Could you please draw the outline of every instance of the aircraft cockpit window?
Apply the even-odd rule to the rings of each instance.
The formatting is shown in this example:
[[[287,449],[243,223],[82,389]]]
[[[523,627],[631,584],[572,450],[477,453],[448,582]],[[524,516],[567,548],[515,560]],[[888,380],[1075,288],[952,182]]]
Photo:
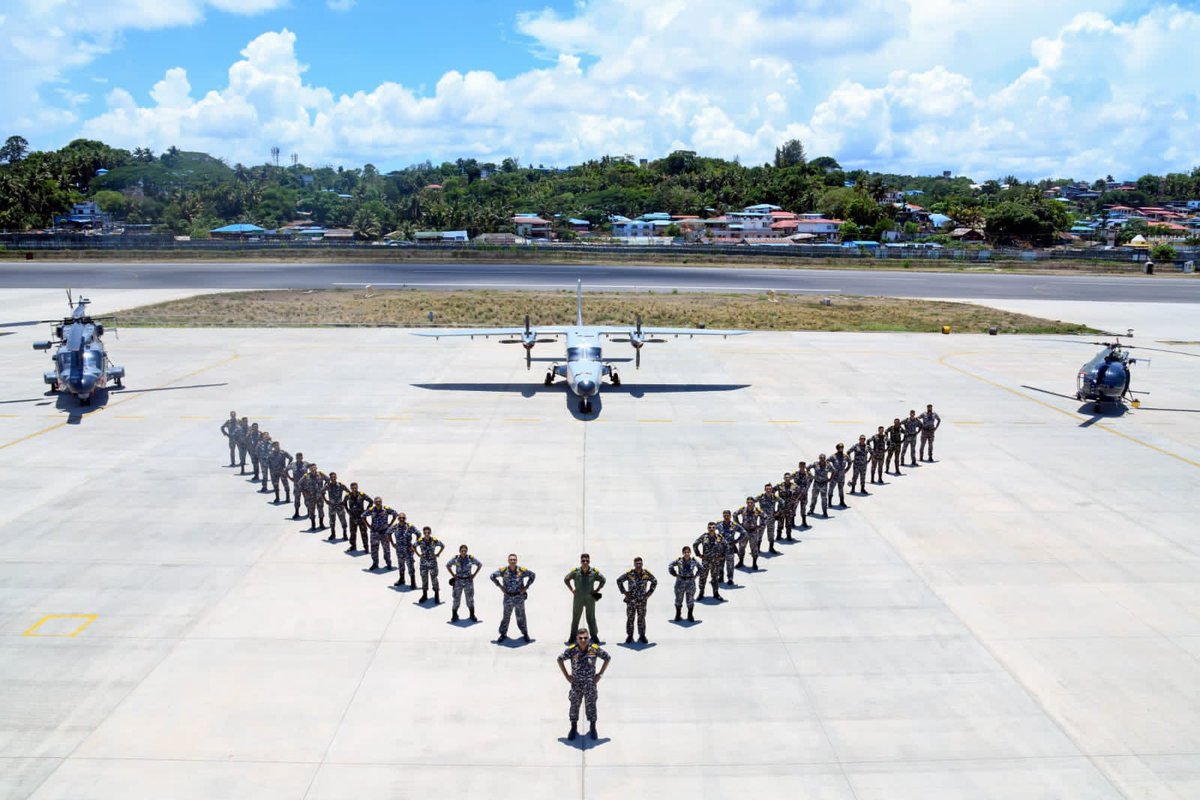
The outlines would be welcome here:
[[[571,347],[567,349],[567,360],[571,362],[583,360],[599,360],[601,357],[601,348],[597,347]]]
[[[88,350],[83,353],[83,361],[85,368],[93,370],[100,370],[102,367],[100,354],[96,351],[92,350]]]

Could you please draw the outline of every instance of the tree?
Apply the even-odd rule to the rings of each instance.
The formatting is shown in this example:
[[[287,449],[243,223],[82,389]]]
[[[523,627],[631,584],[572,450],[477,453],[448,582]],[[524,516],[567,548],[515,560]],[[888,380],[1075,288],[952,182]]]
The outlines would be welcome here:
[[[28,151],[28,142],[24,137],[17,135],[13,135],[8,137],[2,147],[0,147],[0,159],[11,164],[15,163],[23,159]]]
[[[776,148],[774,165],[778,167],[803,166],[806,161],[806,156],[803,144],[798,139],[790,139],[781,146]]]
[[[1172,263],[1177,259],[1178,254],[1175,248],[1169,244],[1163,243],[1155,245],[1150,252],[1150,256],[1151,260],[1159,263]]]
[[[808,168],[814,172],[823,172],[840,171],[842,166],[833,158],[829,156],[820,156],[808,162]]]
[[[861,236],[861,230],[858,224],[852,221],[846,221],[841,225],[840,230],[842,241],[853,241],[858,240]]]

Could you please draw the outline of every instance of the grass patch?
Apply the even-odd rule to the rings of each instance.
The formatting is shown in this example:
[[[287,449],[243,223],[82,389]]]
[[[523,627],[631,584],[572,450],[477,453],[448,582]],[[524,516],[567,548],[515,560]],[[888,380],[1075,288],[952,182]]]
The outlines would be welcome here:
[[[302,291],[255,291],[212,294],[140,307],[119,314],[119,325],[141,327],[263,327],[306,326],[487,327],[520,325],[527,313],[533,326],[572,324],[575,318],[574,292],[382,290],[367,295],[363,290],[335,289]],[[629,325],[639,313],[647,326],[728,328],[769,331],[811,330],[830,331],[939,332],[944,324],[961,333],[984,333],[993,325],[1002,333],[1096,333],[1086,326],[962,303],[903,299],[835,296],[827,306],[817,296],[783,295],[774,300],[765,295],[697,293],[643,294],[615,293],[586,293],[584,300],[585,323],[604,325]]]

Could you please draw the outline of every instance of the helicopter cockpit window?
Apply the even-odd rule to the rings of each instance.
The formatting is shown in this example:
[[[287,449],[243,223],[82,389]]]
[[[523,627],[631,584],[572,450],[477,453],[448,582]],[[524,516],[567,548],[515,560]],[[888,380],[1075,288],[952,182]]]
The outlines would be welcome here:
[[[100,352],[89,350],[83,353],[83,364],[86,369],[95,370],[99,371],[102,367]]]
[[[567,349],[567,360],[571,362],[583,360],[599,360],[601,357],[601,348],[597,347],[571,347]]]
[[[59,352],[56,356],[56,361],[58,368],[60,371],[72,369],[77,354],[72,351],[68,351],[64,350]]]

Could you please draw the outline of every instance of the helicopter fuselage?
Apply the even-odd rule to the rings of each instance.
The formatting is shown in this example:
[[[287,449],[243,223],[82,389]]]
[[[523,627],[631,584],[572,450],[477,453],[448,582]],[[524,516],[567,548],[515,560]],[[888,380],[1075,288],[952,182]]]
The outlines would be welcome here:
[[[54,330],[56,341],[39,342],[34,344],[34,349],[47,350],[57,345],[57,349],[52,357],[53,369],[44,374],[44,381],[54,390],[67,392],[87,405],[97,390],[105,388],[110,380],[115,381],[119,387],[124,376],[124,368],[111,365],[100,337],[104,333],[103,325],[92,321],[89,317],[80,315],[63,320]]]
[[[1111,348],[1099,353],[1089,361],[1080,367],[1077,380],[1077,400],[1099,402],[1120,402],[1129,391],[1131,376],[1129,366],[1133,361],[1124,350]]]

